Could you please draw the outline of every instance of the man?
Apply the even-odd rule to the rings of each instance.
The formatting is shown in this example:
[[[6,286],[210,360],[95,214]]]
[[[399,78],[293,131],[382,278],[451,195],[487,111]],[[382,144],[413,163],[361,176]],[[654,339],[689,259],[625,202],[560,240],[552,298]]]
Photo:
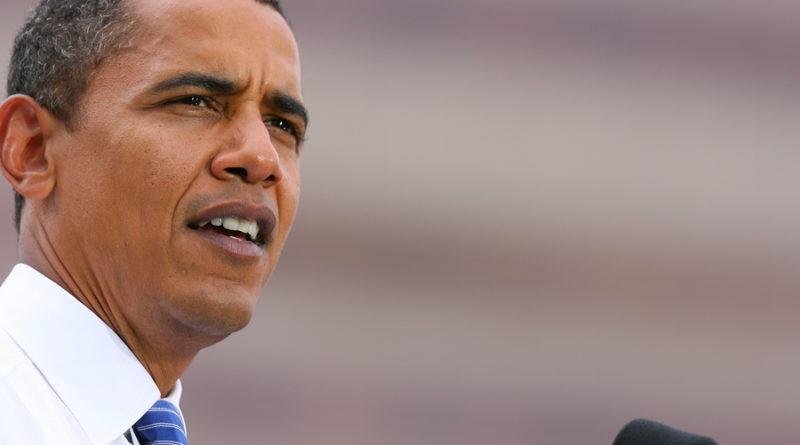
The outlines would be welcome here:
[[[308,118],[301,99],[297,44],[276,0],[43,0],[17,35],[9,73],[9,97],[0,107],[0,158],[4,175],[18,195],[19,256],[21,260],[0,289],[0,444],[72,444],[185,443],[184,428],[177,406],[181,391],[179,378],[199,351],[247,325],[261,290],[277,262],[294,217],[300,190],[298,158]]]

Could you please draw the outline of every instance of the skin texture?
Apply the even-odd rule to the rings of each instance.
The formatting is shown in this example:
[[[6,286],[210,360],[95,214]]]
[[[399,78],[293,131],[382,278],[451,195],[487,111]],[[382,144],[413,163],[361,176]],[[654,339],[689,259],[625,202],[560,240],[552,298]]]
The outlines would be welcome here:
[[[132,41],[97,69],[79,106],[76,128],[71,131],[28,96],[12,96],[0,108],[0,138],[4,175],[27,200],[22,219],[19,250],[21,259],[64,287],[118,333],[154,378],[164,396],[200,350],[248,324],[260,293],[276,264],[295,214],[300,191],[298,156],[305,123],[302,115],[274,100],[277,94],[301,102],[299,58],[295,41],[286,21],[271,7],[249,0],[140,0],[128,4],[138,22]],[[276,224],[259,255],[235,253],[201,236],[191,225],[205,211],[230,204],[274,213]],[[229,82],[227,92],[191,82],[165,89],[155,86],[188,73]]]

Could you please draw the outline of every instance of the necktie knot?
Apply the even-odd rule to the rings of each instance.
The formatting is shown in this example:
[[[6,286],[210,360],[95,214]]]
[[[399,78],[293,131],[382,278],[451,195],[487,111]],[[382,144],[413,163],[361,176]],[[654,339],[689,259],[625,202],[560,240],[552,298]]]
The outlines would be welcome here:
[[[133,429],[137,437],[142,445],[188,445],[188,440],[186,436],[185,426],[176,406],[166,400],[159,400],[134,424]]]

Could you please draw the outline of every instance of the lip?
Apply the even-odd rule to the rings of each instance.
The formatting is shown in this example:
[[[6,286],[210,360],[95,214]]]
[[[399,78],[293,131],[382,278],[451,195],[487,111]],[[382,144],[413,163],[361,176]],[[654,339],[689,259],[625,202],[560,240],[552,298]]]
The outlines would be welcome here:
[[[264,252],[264,247],[272,242],[274,230],[277,224],[277,218],[274,210],[267,204],[241,200],[221,203],[216,204],[200,211],[188,221],[187,227],[200,236],[227,251],[231,255],[241,257],[260,257]],[[233,216],[243,219],[256,221],[259,228],[258,242],[241,240],[210,230],[200,230],[198,225],[216,218],[222,218],[226,216]]]

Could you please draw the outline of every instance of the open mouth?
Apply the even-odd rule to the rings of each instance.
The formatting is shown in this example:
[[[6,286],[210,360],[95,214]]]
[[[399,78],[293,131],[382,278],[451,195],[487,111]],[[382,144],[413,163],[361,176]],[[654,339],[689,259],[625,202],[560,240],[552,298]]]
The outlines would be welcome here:
[[[235,216],[224,216],[189,224],[190,228],[200,231],[210,231],[242,241],[248,241],[260,246],[265,245],[265,238],[264,233],[258,221],[246,219]]]

